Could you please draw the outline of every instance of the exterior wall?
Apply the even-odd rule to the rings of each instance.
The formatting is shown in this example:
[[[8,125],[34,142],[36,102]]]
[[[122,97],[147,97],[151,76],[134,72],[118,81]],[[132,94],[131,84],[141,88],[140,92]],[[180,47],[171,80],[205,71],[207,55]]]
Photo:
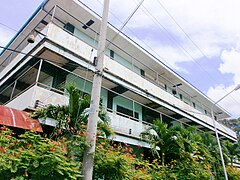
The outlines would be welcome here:
[[[40,87],[38,86],[34,86],[32,87],[18,96],[6,105],[6,106],[14,108],[21,110],[23,110],[27,108],[34,108],[36,100],[40,100],[45,105],[50,104],[57,105],[57,104],[61,105],[65,105],[68,103],[68,99],[67,96],[64,96]]]
[[[211,118],[200,114],[202,113],[191,106],[185,103],[164,90],[143,78],[133,71],[126,67],[130,66],[129,65],[126,60],[124,62],[121,56],[116,55],[116,61],[111,59],[105,55],[105,71],[110,74],[112,74],[120,79],[123,79],[133,86],[140,88],[144,92],[151,94],[166,103],[170,104],[173,109],[176,107],[187,113],[194,117],[203,121],[202,125],[206,124],[212,127],[213,123]],[[54,42],[60,45],[85,59],[84,61],[93,62],[92,47],[88,45],[81,40],[71,35],[66,31],[51,23],[48,26],[48,30],[47,37]],[[42,88],[34,86],[16,98],[7,105],[19,109],[24,109],[30,107],[34,107],[35,100],[39,100],[44,102],[46,104],[67,104],[66,96],[63,101],[63,96]],[[124,100],[119,97],[115,97],[113,106],[116,111],[116,105],[121,104],[133,111],[133,105]],[[122,123],[126,125],[131,121],[131,126],[137,134],[140,132],[139,128],[142,129],[142,124],[138,124],[141,122],[133,121],[128,119],[128,121],[122,119]],[[221,130],[227,134],[229,134],[233,137],[235,137],[234,132],[229,129],[226,129],[217,122],[217,127]],[[107,107],[107,91],[104,89],[102,89],[103,106]],[[84,92],[90,93],[91,86],[90,82],[86,81],[85,84]],[[142,120],[141,106],[136,105],[135,109],[139,114],[139,119]],[[77,81],[77,87],[83,87],[83,79]],[[117,123],[120,119],[117,115],[112,118],[117,119]],[[85,37],[85,41],[93,41]],[[71,74],[66,79],[72,79]],[[27,102],[23,102],[28,99],[33,101]],[[114,126],[119,127],[119,125],[113,124]],[[96,54],[96,50],[94,50],[93,54]],[[79,31],[78,33],[79,37],[81,34]],[[123,61],[122,63],[116,62],[118,61]],[[79,63],[82,60],[78,59]],[[68,52],[63,52],[66,54]],[[137,128],[136,130],[133,128]]]
[[[206,124],[211,126],[209,127],[213,127],[213,122],[211,117],[209,117],[187,104],[170,94],[148,81],[143,78],[130,70],[120,65],[116,62],[111,60],[112,59],[105,59],[105,68],[107,68],[109,73],[110,72],[118,77],[122,79],[124,79],[130,83],[138,87],[140,87],[145,91],[170,104],[174,107],[176,107],[184,111],[185,111],[200,120],[203,121],[202,125]],[[223,126],[216,122],[217,126],[221,131],[226,132],[226,134],[230,134],[233,138],[234,137],[236,136],[234,132],[230,129]],[[219,132],[219,133],[223,135],[223,133]]]
[[[73,36],[72,36],[66,31],[55,25],[50,23],[48,26],[48,32],[47,37],[51,40],[57,44],[58,44],[78,55],[85,59],[85,60],[90,62],[93,63],[93,59],[94,55],[93,55],[94,53],[96,57],[96,51],[95,49],[92,55],[92,50],[93,48],[85,43],[81,40]],[[93,57],[90,59],[88,58]]]
[[[109,116],[111,120],[110,125],[113,129],[115,131],[118,133],[129,136],[131,137],[131,136],[136,138],[140,138],[140,133],[146,130],[148,126],[140,122],[135,121],[128,118],[123,117],[114,113],[108,113],[107,115]]]

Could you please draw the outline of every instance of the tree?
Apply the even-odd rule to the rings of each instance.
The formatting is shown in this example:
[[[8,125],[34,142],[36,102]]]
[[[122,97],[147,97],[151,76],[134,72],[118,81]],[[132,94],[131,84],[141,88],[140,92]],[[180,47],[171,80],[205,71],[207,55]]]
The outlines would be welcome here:
[[[220,120],[221,123],[232,129],[236,132],[238,139],[240,138],[240,118],[236,119],[226,119]]]
[[[82,130],[82,127],[85,127],[87,123],[88,116],[90,104],[90,96],[89,94],[85,94],[78,89],[74,84],[69,84],[66,88],[66,90],[69,96],[69,101],[68,105],[62,105],[64,106],[56,105],[49,105],[43,108],[37,110],[32,114],[32,118],[51,118],[57,121],[57,122],[53,135],[63,136],[64,135],[66,137],[70,137],[79,130]],[[99,130],[104,134],[101,135],[105,136],[109,136],[113,134],[113,132],[109,126],[108,123],[109,123],[109,119],[105,112],[103,110],[101,104],[100,106],[98,126]]]
[[[83,158],[83,154],[86,147],[86,137],[87,133],[86,130],[90,104],[90,96],[81,92],[75,85],[71,84],[66,87],[66,91],[68,92],[69,98],[69,104],[64,106],[55,105],[50,105],[34,112],[32,116],[34,118],[51,118],[57,121],[56,126],[51,136],[53,138],[57,140],[62,138],[66,138],[68,142],[66,147],[67,153],[66,155],[70,158],[73,157],[74,161],[80,163],[79,167],[78,167],[81,172],[82,165],[81,163]],[[101,104],[100,106],[97,137],[98,136],[100,142],[106,138],[113,134],[113,132],[109,125],[108,126],[109,119],[106,114],[102,109]]]
[[[144,179],[149,180],[154,179],[158,180],[167,179],[209,179],[213,175],[212,170],[215,166],[216,172],[221,166],[219,156],[216,150],[216,142],[210,134],[204,133],[200,133],[193,127],[186,128],[182,125],[170,127],[158,119],[142,134],[144,140],[150,143],[155,159],[151,161],[143,160],[144,154],[137,158],[133,151],[133,149],[126,144],[122,145],[112,141],[106,137],[112,134],[112,131],[108,124],[108,119],[105,112],[100,109],[99,118],[96,148],[94,170],[94,179]],[[69,105],[63,106],[56,106],[50,105],[33,113],[33,117],[48,117],[56,120],[57,124],[52,134],[49,139],[36,134],[32,132],[28,132],[17,137],[14,136],[11,131],[4,129],[1,131],[0,142],[0,172],[5,179],[52,179],[76,179],[81,177],[81,172],[84,149],[86,145],[86,126],[90,101],[89,95],[83,93],[74,86],[70,86],[66,88],[69,95]],[[239,171],[231,167],[228,168],[230,174],[233,179],[239,175]],[[231,145],[227,143],[228,150],[225,154],[231,154],[231,157],[236,157],[232,154],[236,154],[235,150]]]
[[[239,142],[237,142],[233,143],[227,140],[228,141],[224,141],[223,143],[226,148],[227,154],[227,162],[228,162],[232,163],[230,164],[233,165],[233,162],[237,160],[240,160],[240,147]]]
[[[212,175],[211,170],[211,165],[212,159],[211,155],[206,146],[203,142],[202,138],[195,128],[192,127],[186,128],[181,125],[172,126],[170,127],[165,123],[161,122],[161,120],[157,118],[153,123],[147,130],[146,132],[142,133],[143,138],[151,145],[153,154],[157,155],[157,158],[160,158],[161,165],[166,168],[171,172],[175,172],[175,177],[182,178],[189,178],[189,174],[193,177],[190,179],[199,178],[208,179]]]

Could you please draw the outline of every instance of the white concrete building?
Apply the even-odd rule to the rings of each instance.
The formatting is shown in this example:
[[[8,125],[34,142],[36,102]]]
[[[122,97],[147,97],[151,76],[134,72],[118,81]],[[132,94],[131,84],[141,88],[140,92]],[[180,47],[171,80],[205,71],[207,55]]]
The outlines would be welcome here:
[[[68,100],[64,92],[64,87],[66,83],[73,81],[83,91],[87,93],[91,93],[92,79],[95,72],[94,59],[98,42],[100,18],[91,10],[76,0],[46,0],[35,12],[0,54],[0,104],[23,110],[35,108],[37,105],[56,104],[66,104]],[[107,34],[107,47],[105,52],[104,67],[102,90],[101,94],[102,98],[102,103],[111,118],[111,126],[117,133],[116,140],[134,144],[142,143],[139,135],[155,118],[160,118],[167,123],[179,123],[191,125],[195,125],[201,130],[210,132],[214,135],[214,130],[213,121],[210,113],[212,107],[216,116],[221,119],[229,117],[229,113],[219,106],[214,106],[214,102],[188,82],[174,72],[160,61],[123,34],[120,33],[112,42],[113,37],[118,33],[117,29],[113,27],[109,24]],[[235,132],[221,124],[216,122],[220,137],[234,141],[237,139]],[[29,35],[33,35],[35,39],[33,43],[28,43]]]

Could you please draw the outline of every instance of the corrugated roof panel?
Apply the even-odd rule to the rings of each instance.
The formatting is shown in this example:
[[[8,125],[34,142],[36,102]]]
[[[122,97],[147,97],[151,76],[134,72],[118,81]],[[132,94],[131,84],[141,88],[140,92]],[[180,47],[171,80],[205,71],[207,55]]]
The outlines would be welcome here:
[[[0,124],[13,127],[20,128],[24,129],[37,131],[39,132],[43,132],[41,125],[38,120],[34,119],[32,119],[29,115],[29,113],[19,110],[0,105]]]

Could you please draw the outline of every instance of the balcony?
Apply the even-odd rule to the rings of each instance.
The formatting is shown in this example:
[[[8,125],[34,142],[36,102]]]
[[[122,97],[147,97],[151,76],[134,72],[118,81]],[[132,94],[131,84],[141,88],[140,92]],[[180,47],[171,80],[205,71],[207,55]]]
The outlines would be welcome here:
[[[63,105],[68,103],[67,97],[63,95],[63,91],[52,87],[54,83],[54,78],[46,71],[50,69],[59,75],[67,73],[66,80],[72,79],[78,84],[80,75],[64,70],[58,71],[59,67],[43,62],[41,67],[37,64],[30,68],[16,80],[1,92],[2,96],[7,97],[5,104],[11,107],[22,110],[36,107],[36,102],[43,104],[41,105],[52,104],[57,105],[55,104]],[[121,102],[130,102],[133,107],[138,105],[142,110],[134,111],[133,109],[132,114],[138,113],[138,118],[119,113],[116,108],[117,104],[115,104],[115,108],[110,115],[112,120],[111,125],[116,132],[132,137],[139,138],[140,133],[146,129],[147,125],[145,117],[143,117],[143,108],[149,109],[148,105],[144,105],[150,101],[146,98],[145,100],[135,93],[131,92],[128,89],[127,97],[120,94],[115,94]],[[178,103],[186,108],[192,108],[180,100],[136,74],[126,68],[122,67],[131,78],[127,79],[133,84],[140,85],[137,83],[142,83],[141,86],[147,88],[151,93],[155,93],[155,96],[168,96],[165,98],[169,98],[169,101],[175,102],[175,107]],[[217,126],[221,135],[226,136],[231,139],[235,138],[235,133],[231,130],[218,123]],[[105,79],[103,81],[104,90],[106,95],[103,101],[103,106],[107,109],[107,92],[112,90],[108,88],[116,86]],[[83,92],[91,92],[91,80],[82,79],[82,83],[79,84],[79,86]],[[203,127],[208,126],[213,129],[211,126],[212,119],[205,115],[198,114],[199,118],[206,119],[206,122],[201,122]],[[168,117],[170,121],[182,121],[170,117],[166,114],[159,112],[158,109],[151,111],[158,114],[155,118]],[[120,65],[113,61],[109,61],[113,63],[108,67],[112,69],[112,73],[114,73],[114,68]],[[87,84],[88,89],[83,88],[82,84]],[[121,77],[121,72],[117,72],[115,73]],[[135,97],[135,101],[129,97]],[[62,85],[57,87],[64,87],[64,83]],[[141,104],[141,100],[144,104]],[[194,116],[197,113],[193,113]]]
[[[200,110],[192,106],[192,101],[189,103],[185,102],[180,98],[170,93],[168,89],[164,87],[164,84],[173,85],[171,81],[167,80],[166,77],[172,73],[165,73],[165,77],[163,77],[163,73],[159,74],[157,70],[161,71],[165,70],[158,65],[160,64],[153,61],[154,60],[143,54],[144,60],[134,58],[134,57],[127,53],[123,49],[119,49],[116,45],[109,46],[114,49],[115,55],[119,59],[110,57],[106,53],[105,60],[105,75],[107,75],[111,78],[115,77],[118,81],[123,80],[128,82],[133,87],[137,87],[144,93],[151,94],[151,101],[166,108],[171,111],[182,116],[203,126],[213,130],[213,123],[211,118],[207,116]],[[53,17],[53,21],[48,23],[46,27],[41,30],[41,34],[45,34],[44,38],[45,42],[41,46],[39,50],[45,49],[46,48],[59,55],[54,57],[57,59],[55,63],[59,63],[58,61],[66,63],[67,59],[70,59],[76,63],[88,69],[94,70],[93,61],[94,57],[96,54],[96,48],[88,41],[93,41],[90,36],[84,41],[82,37],[77,36],[77,34],[71,33],[64,28],[64,21],[59,22],[59,18]],[[12,91],[14,90],[16,85],[12,84],[7,93],[11,100],[16,102],[9,102],[6,104],[13,106],[17,106],[23,109],[20,104],[21,100],[17,101],[19,92]],[[235,137],[235,133],[228,128],[222,126],[221,124],[217,123],[221,135],[232,137]],[[20,62],[22,57],[14,57],[16,58],[10,62],[14,64]],[[69,15],[69,21],[76,23],[77,19]],[[28,105],[24,105],[24,108],[30,107],[34,107],[33,102]],[[155,109],[160,114],[164,114],[163,109]],[[28,92],[28,96],[25,98],[31,97],[35,98],[32,93]],[[4,70],[9,72],[13,65],[9,66]],[[27,46],[26,48],[30,51],[33,47]],[[129,134],[129,129],[125,129],[124,132]],[[160,69],[154,70],[153,67],[155,66]],[[183,93],[179,87],[177,91]],[[139,102],[146,106],[148,105],[143,102]],[[48,59],[50,54],[45,54]],[[139,92],[137,96],[143,96]],[[187,92],[185,96],[190,96]],[[193,99],[193,97],[189,97],[189,99]],[[57,102],[53,101],[53,105]],[[195,103],[198,100],[194,99]],[[145,65],[141,62],[147,63]],[[139,132],[135,133],[139,135]],[[152,98],[154,96],[157,98]]]
[[[194,89],[190,88],[187,84],[184,84],[185,88],[177,88],[176,95],[172,94],[173,87],[177,83],[173,82],[181,80],[168,70],[159,63],[155,62],[154,59],[144,53],[139,49],[130,44],[131,48],[128,51],[138,51],[136,58],[133,54],[129,54],[126,49],[123,48],[127,41],[123,38],[122,44],[114,44],[110,43],[109,47],[106,51],[105,62],[116,64],[116,67],[121,66],[124,73],[126,68],[139,76],[137,79],[142,80],[142,79],[146,80],[172,95],[172,97],[165,95],[163,100],[179,107],[179,102],[173,98],[177,98],[186,104],[181,103],[180,107],[182,110],[186,109],[186,112],[199,112],[210,116],[209,102],[205,105],[201,103],[200,96],[198,97],[191,93],[196,93]],[[66,50],[81,58],[81,61],[76,57],[75,62],[83,65],[82,59],[83,60],[88,63],[93,63],[93,60],[96,55],[97,37],[98,36],[94,29],[82,30],[83,21],[83,17],[76,17],[65,11],[62,7],[56,6],[55,9],[51,9],[41,22],[46,22],[47,26],[39,28],[38,25],[34,28],[40,33],[36,36],[36,41],[35,45],[31,44],[26,44],[26,38],[20,43],[21,49],[16,49],[27,53],[34,48],[39,42],[47,39],[53,42],[62,48],[57,48],[52,45],[52,43],[44,43],[41,48],[49,48],[53,51],[57,51],[67,58],[72,59],[73,56],[67,56]],[[23,54],[16,58],[13,54],[7,57],[12,59],[3,60],[12,63],[8,65],[0,75],[0,78],[16,65],[16,64],[22,60]],[[74,30],[71,32],[67,30],[66,25],[72,23]],[[148,90],[149,86],[146,87],[140,86],[139,87],[148,92],[152,92],[153,89]],[[111,35],[115,32],[111,29],[110,33]],[[107,66],[108,71],[111,73],[111,69]],[[127,80],[128,77],[123,77]],[[86,67],[90,65],[85,64]],[[11,60],[15,57],[14,61]],[[68,22],[65,22],[67,18]],[[21,48],[24,46],[25,44],[25,48]],[[189,108],[190,106],[194,108]]]
[[[57,105],[66,105],[68,102],[68,97],[60,94],[55,92],[57,91],[52,89],[42,84],[39,84],[39,83],[30,87],[16,96],[16,97],[5,105],[16,109],[23,110],[30,109],[34,109],[38,106],[42,106],[50,104]]]
[[[68,97],[64,95],[62,95],[62,92],[55,89],[51,89],[51,88],[43,84],[38,83],[30,87],[16,96],[9,102],[6,104],[9,108],[10,107],[22,110],[33,109],[37,108],[35,107],[37,106],[41,106],[50,104],[57,105],[66,105],[68,102]],[[117,134],[125,136],[136,139],[140,140],[140,133],[146,130],[149,125],[148,125],[130,117],[126,117],[124,114],[120,115],[115,112],[109,112],[108,110],[107,115],[111,118],[110,125]],[[48,118],[47,120],[47,124],[52,125],[56,124],[51,121],[51,124]],[[40,103],[42,104],[37,104]]]

